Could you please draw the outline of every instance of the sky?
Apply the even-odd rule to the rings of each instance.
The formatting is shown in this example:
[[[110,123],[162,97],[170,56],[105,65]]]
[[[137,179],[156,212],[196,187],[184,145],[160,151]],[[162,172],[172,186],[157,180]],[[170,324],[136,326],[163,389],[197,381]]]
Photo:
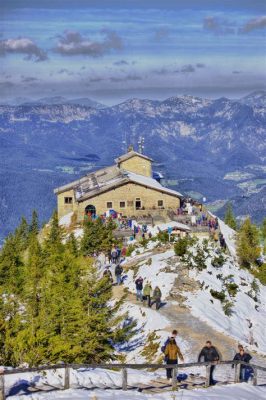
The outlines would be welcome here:
[[[108,104],[114,104],[133,97],[159,99],[185,94],[195,95],[210,98],[225,96],[235,99],[253,91],[266,89],[266,0],[260,0],[120,0],[2,0],[0,6],[0,102],[7,101],[19,97],[34,99],[45,97],[62,96],[69,98],[87,97]]]

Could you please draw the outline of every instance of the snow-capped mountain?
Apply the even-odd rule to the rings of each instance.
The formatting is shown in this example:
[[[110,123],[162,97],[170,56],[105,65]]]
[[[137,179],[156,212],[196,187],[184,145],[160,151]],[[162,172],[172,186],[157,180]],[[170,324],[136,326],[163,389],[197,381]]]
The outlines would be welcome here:
[[[0,150],[1,154],[0,177],[2,191],[0,199],[2,206],[0,210],[1,225],[5,227],[3,235],[17,224],[19,217],[24,214],[28,217],[33,207],[40,210],[41,218],[48,218],[55,203],[53,188],[83,175],[90,170],[113,163],[113,159],[125,151],[124,140],[136,147],[140,135],[145,138],[145,152],[156,161],[154,170],[163,173],[165,179],[164,184],[200,199],[206,197],[208,202],[232,199],[236,212],[242,215],[249,213],[259,222],[264,215],[266,176],[266,108],[261,105],[265,92],[250,94],[248,103],[224,98],[212,100],[191,96],[172,97],[163,101],[131,99],[117,105],[100,109],[73,104],[32,104],[16,106],[4,105],[0,106]],[[264,198],[253,207],[252,197],[260,195]]]
[[[246,96],[241,99],[241,102],[245,104],[258,106],[265,107],[266,105],[266,91],[264,90],[259,90],[261,91],[256,91]]]

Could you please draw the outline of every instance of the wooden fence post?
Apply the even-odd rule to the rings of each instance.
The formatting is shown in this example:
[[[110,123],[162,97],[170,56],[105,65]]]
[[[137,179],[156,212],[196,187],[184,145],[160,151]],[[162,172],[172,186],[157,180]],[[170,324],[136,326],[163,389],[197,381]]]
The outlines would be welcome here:
[[[257,368],[254,368],[253,366],[254,374],[253,381],[253,385],[256,386],[257,384],[258,372]]]
[[[175,366],[172,371],[172,390],[176,390],[177,388],[177,372],[178,370],[176,366]]]
[[[240,380],[240,373],[241,365],[242,364],[238,363],[234,365],[235,369],[235,372],[234,383],[238,383]]]
[[[64,384],[64,390],[66,390],[70,388],[70,369],[68,365],[66,365],[65,368]]]
[[[205,386],[208,387],[210,386],[210,379],[211,365],[207,364],[209,365],[206,365],[206,375]]]
[[[0,374],[0,400],[5,400],[6,396],[5,398],[5,385],[4,374]]]
[[[122,370],[122,390],[125,391],[127,390],[127,370],[128,369],[124,368]]]

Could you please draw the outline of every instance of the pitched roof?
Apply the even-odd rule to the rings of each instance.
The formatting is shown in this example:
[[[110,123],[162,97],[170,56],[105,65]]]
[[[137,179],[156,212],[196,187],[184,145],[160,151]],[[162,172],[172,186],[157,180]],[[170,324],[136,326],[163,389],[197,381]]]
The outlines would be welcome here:
[[[60,187],[54,190],[54,193],[59,194],[70,190],[74,190],[75,198],[78,203],[100,194],[131,182],[154,190],[174,196],[179,198],[184,196],[182,194],[171,189],[169,189],[163,186],[157,181],[155,179],[134,173],[120,168],[116,165],[107,167],[91,173],[82,178]],[[139,155],[150,160],[149,158],[133,151],[127,154],[131,156]],[[123,158],[123,161],[127,155],[125,155],[116,160]]]
[[[152,162],[154,160],[140,153],[133,151],[131,151],[115,159],[115,162],[118,164],[131,158],[137,156],[143,158]]]
[[[87,181],[82,183],[74,188],[75,196],[77,202],[81,202],[100,194],[124,185],[128,183],[133,183],[164,193],[180,198],[183,197],[181,193],[175,191],[164,187],[158,182],[155,179],[132,173],[128,171],[119,169],[116,167],[113,168],[117,168],[116,175],[114,170],[110,179],[101,180],[88,176]]]

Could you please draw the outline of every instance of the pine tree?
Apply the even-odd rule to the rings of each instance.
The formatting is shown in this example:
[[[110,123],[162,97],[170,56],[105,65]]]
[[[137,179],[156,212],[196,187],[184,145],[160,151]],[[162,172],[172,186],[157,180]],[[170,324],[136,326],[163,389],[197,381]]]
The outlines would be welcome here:
[[[240,263],[243,267],[247,268],[251,268],[254,264],[256,260],[260,255],[260,249],[259,232],[256,226],[252,224],[250,219],[248,217],[244,222],[240,228],[238,235],[237,242],[237,251]]]
[[[39,224],[38,215],[36,210],[33,210],[32,214],[32,218],[29,229],[30,234],[37,235],[39,231]]]
[[[263,249],[265,254],[266,252],[266,219],[265,217],[262,223],[261,230],[261,234],[263,242]]]
[[[77,257],[79,253],[79,248],[78,243],[75,237],[73,231],[69,236],[68,241],[67,239],[67,244],[66,246],[68,250],[69,250],[71,254]]]
[[[27,247],[17,245],[18,239],[24,237],[26,225],[15,234],[10,236],[6,241],[0,254],[0,323],[0,344],[3,350],[0,356],[0,363],[16,366],[23,362],[33,366],[49,362],[54,363],[61,361],[69,362],[100,362],[116,358],[115,347],[132,336],[135,324],[125,315],[118,313],[122,300],[114,304],[110,302],[112,295],[112,287],[108,279],[99,277],[97,270],[92,266],[92,259],[79,255],[77,240],[72,233],[66,244],[62,244],[62,231],[58,223],[58,218],[56,212],[52,218],[50,231],[46,240],[40,244],[36,229],[32,229],[27,240]],[[114,227],[112,220],[106,226],[99,220],[87,224],[87,237],[83,244],[88,254],[93,251],[106,248],[113,242],[112,234]]]
[[[231,203],[228,203],[227,206],[224,221],[225,219],[225,223],[230,227],[235,230],[237,229],[237,225],[235,217],[233,213],[232,207]]]
[[[59,223],[57,211],[54,211],[52,218],[51,223],[50,231],[48,237],[45,242],[45,248],[46,252],[57,253],[57,251],[62,252],[63,252],[63,247],[62,243],[63,235],[62,229],[59,225]]]
[[[9,292],[14,294],[21,292],[24,279],[24,265],[17,237],[13,235],[9,235],[5,242],[1,251],[0,258],[0,285],[3,285],[3,289],[6,288]]]
[[[106,251],[111,248],[112,244],[114,243],[113,232],[115,225],[112,220],[109,220],[106,225],[102,221],[99,217],[95,220],[89,220],[84,223],[84,233],[83,237],[81,241],[81,253],[86,256],[93,255],[95,251]]]
[[[15,232],[14,236],[18,246],[20,251],[26,250],[28,244],[29,236],[29,232],[30,228],[27,221],[24,217],[22,217],[20,225],[19,225],[15,231]]]
[[[263,239],[266,239],[266,218],[264,218],[262,224],[261,228],[261,232]]]

